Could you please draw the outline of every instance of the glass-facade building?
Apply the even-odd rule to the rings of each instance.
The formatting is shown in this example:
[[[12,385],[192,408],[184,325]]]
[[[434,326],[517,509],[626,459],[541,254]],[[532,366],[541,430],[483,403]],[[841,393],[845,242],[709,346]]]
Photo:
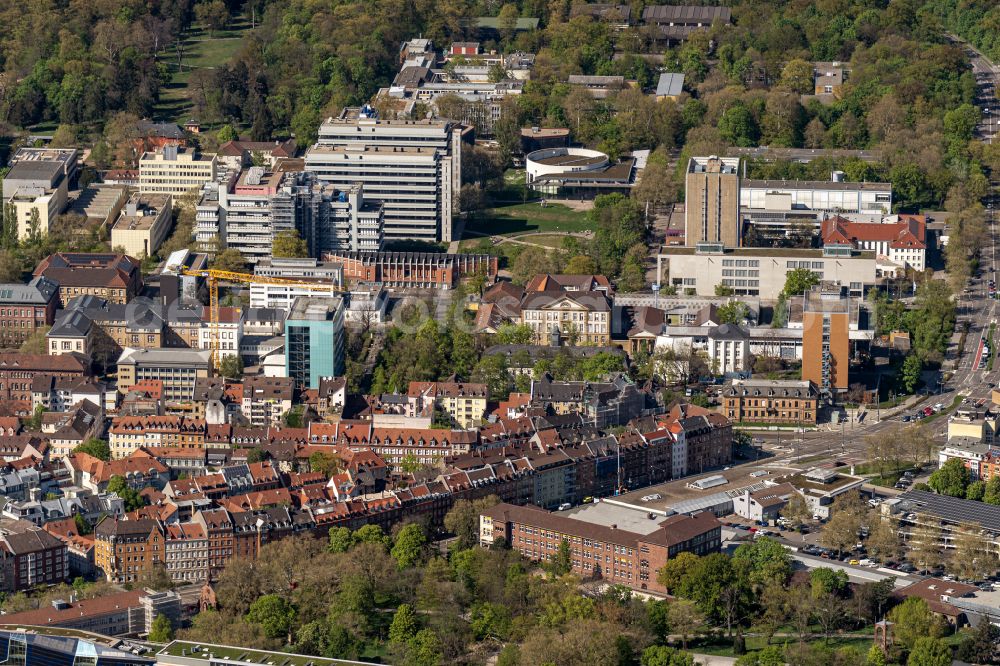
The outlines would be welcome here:
[[[344,371],[344,302],[340,297],[301,297],[296,298],[285,324],[286,373],[300,386],[308,388],[319,388],[320,378],[342,376]]]
[[[0,631],[0,666],[153,666],[155,659],[140,656],[106,647],[92,642],[72,637],[44,635],[24,632]]]

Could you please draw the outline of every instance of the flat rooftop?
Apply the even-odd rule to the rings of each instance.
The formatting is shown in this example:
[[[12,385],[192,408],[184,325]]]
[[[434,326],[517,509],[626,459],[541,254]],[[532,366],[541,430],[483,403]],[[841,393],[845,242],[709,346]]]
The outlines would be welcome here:
[[[643,535],[649,534],[659,529],[659,524],[666,517],[661,513],[653,513],[638,506],[624,506],[603,501],[596,503],[582,505],[566,511],[558,512],[561,515],[592,524],[608,527],[614,526],[619,529]]]
[[[824,258],[823,249],[793,248],[770,248],[746,247],[744,248],[726,248],[722,254],[738,257],[775,257]],[[665,255],[695,255],[697,248],[688,246],[670,246],[662,245],[658,254]],[[826,257],[840,260],[848,258],[861,258],[874,259],[876,254],[872,251],[853,251],[851,257]],[[705,256],[719,256],[718,253],[701,253]]]
[[[316,144],[307,151],[306,159],[315,154],[340,154],[351,155],[363,153],[382,156],[386,156],[394,154],[419,156],[424,155],[433,155],[443,149],[442,148],[427,146],[420,147],[416,146],[411,147],[366,145],[336,146]]]
[[[223,661],[240,664],[251,664],[271,666],[331,666],[345,664],[367,664],[372,662],[364,662],[336,659],[282,652],[274,652],[229,646],[174,640],[155,654],[159,656],[178,657],[194,660],[213,661]]]
[[[123,185],[99,184],[92,184],[83,189],[70,206],[67,213],[80,215],[90,218],[98,218],[103,219],[107,217],[111,210],[122,197],[127,188]]]
[[[741,185],[745,189],[801,190],[834,190],[847,191],[856,190],[860,191],[891,192],[892,188],[891,183],[861,182],[816,181],[770,180],[744,180]]]
[[[165,194],[135,194],[130,200],[114,225],[114,229],[120,231],[142,231],[151,229],[160,216],[162,210],[170,205],[171,197]],[[130,214],[127,209],[134,204],[136,208],[135,214]]]
[[[286,321],[328,321],[333,319],[343,302],[340,297],[314,297],[300,296],[295,299]]]
[[[521,136],[525,138],[546,138],[563,137],[569,135],[569,129],[565,128],[542,128],[535,127],[531,128],[521,128]]]
[[[607,156],[603,155],[592,156],[588,155],[579,155],[563,154],[535,160],[531,160],[543,164],[553,166],[567,166],[565,167],[598,165],[607,161]]]

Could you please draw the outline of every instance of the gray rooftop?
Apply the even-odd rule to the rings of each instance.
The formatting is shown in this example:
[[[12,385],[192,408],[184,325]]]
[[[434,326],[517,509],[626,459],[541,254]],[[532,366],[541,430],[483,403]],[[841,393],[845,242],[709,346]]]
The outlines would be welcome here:
[[[660,74],[655,94],[658,96],[677,96],[681,94],[685,76],[683,73],[664,72]]]
[[[5,305],[21,304],[46,305],[53,299],[58,292],[58,284],[42,275],[31,280],[28,284],[14,283],[0,284],[0,304]]]
[[[916,513],[928,514],[950,523],[957,524],[969,522],[977,523],[984,529],[1000,533],[1000,507],[977,501],[936,494],[932,492],[914,490],[910,490],[898,495],[900,509]]]
[[[210,350],[200,350],[180,348],[149,348],[143,349],[125,348],[118,361],[119,365],[123,363],[139,363],[146,364],[153,363],[171,365],[205,364],[207,366],[210,362],[211,354]]]

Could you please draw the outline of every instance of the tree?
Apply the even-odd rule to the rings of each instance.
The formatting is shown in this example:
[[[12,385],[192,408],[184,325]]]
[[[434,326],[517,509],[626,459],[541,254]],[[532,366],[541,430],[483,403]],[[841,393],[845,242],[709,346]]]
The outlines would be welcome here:
[[[786,273],[786,280],[782,295],[786,297],[801,295],[819,283],[819,276],[810,270],[805,268],[796,268]]]
[[[735,662],[735,666],[784,666],[786,663],[783,651],[780,646],[767,646],[762,650],[741,655]]]
[[[325,478],[330,478],[341,470],[341,460],[333,454],[322,451],[316,451],[309,456],[309,467],[310,471],[323,474]]]
[[[780,512],[782,516],[791,522],[793,526],[797,526],[806,522],[812,517],[812,513],[802,496],[795,492],[790,498],[788,502]]]
[[[732,300],[718,307],[717,313],[720,324],[724,323],[736,325],[741,325],[749,318],[750,314],[749,306],[741,301]]]
[[[988,664],[997,662],[1000,655],[1000,628],[994,625],[991,618],[987,616],[982,619],[971,634],[966,636],[959,645],[956,656],[960,660],[970,663]]]
[[[986,484],[982,501],[988,504],[995,505],[1000,505],[1000,475],[993,475]]]
[[[534,332],[530,325],[524,324],[519,324],[506,323],[498,326],[496,337],[496,343],[504,345],[523,345],[532,344],[534,337]]]
[[[850,499],[849,493],[835,499],[829,521],[824,525],[820,537],[821,543],[825,546],[836,550],[838,555],[853,546],[857,541],[863,513],[863,509]]]
[[[114,493],[123,500],[125,511],[133,511],[139,509],[144,505],[144,501],[140,493],[126,483],[125,478],[119,475],[113,475],[108,483],[106,490],[110,493]]]
[[[907,661],[907,666],[950,666],[952,663],[952,656],[951,651],[940,639],[928,637],[923,637],[918,639],[914,645]]]
[[[810,579],[812,594],[815,599],[819,599],[824,595],[841,595],[846,590],[849,581],[846,572],[841,569],[832,569],[825,567],[819,567],[810,571]]]
[[[212,268],[218,270],[234,272],[244,272],[246,269],[246,262],[239,250],[232,248],[228,248],[217,254],[212,263]]]
[[[551,563],[552,572],[557,576],[568,574],[572,569],[572,564],[571,551],[569,543],[566,539],[562,539],[554,556]]]
[[[695,566],[700,558],[693,553],[685,551],[680,553],[675,557],[668,559],[666,563],[657,573],[657,581],[666,588],[668,593],[676,595],[681,582]]]
[[[480,514],[499,503],[499,498],[494,495],[490,496],[471,501],[462,499],[455,502],[444,518],[444,528],[457,536],[459,549],[470,549],[478,543]]]
[[[210,0],[198,3],[194,7],[196,17],[199,22],[204,24],[208,28],[210,35],[226,26],[230,18],[229,10],[223,0]]]
[[[217,134],[217,138],[220,144],[238,140],[238,134],[231,124],[226,124],[220,128]]]
[[[225,354],[221,359],[219,366],[219,374],[223,377],[234,380],[241,378],[244,371],[244,365],[240,354]]]
[[[910,353],[904,360],[902,371],[902,385],[905,392],[911,394],[915,392],[919,383],[923,365],[919,357],[915,354]]]
[[[794,92],[801,94],[808,94],[813,92],[814,72],[814,68],[812,63],[801,59],[796,58],[789,60],[782,71],[780,84]]]
[[[760,132],[756,120],[751,112],[743,102],[739,101],[735,103],[722,114],[717,125],[720,136],[731,145],[741,147],[748,147],[756,145]]]
[[[79,445],[74,449],[74,453],[85,453],[106,462],[110,460],[111,454],[109,443],[107,441],[95,438],[89,438],[83,443]]]
[[[996,554],[990,546],[988,540],[984,538],[978,526],[973,523],[963,523],[953,535],[953,541],[954,549],[947,563],[947,567],[951,573],[962,579],[969,579],[974,580],[981,579],[996,571],[998,564]]]
[[[901,547],[899,540],[898,522],[890,517],[882,515],[877,509],[870,513],[868,522],[869,534],[865,542],[869,553],[873,557],[885,562],[896,559],[900,553]]]
[[[784,583],[792,573],[791,560],[786,549],[776,540],[765,537],[740,545],[733,554],[733,562],[745,564],[749,580],[753,584],[760,587],[772,582]]]
[[[970,477],[969,471],[961,459],[951,458],[930,476],[928,483],[935,492],[953,497],[965,497],[967,487]]]
[[[641,656],[640,661],[641,666],[695,666],[695,662],[693,656],[689,653],[678,650],[670,647],[659,645],[646,647]]]
[[[41,326],[25,338],[19,348],[19,351],[23,353],[44,354],[48,354],[48,345],[47,334],[51,327],[49,326]]]
[[[403,663],[406,666],[440,666],[443,662],[444,658],[442,642],[438,635],[431,629],[421,629],[409,641],[405,659]]]
[[[266,637],[276,639],[285,639],[290,641],[291,633],[297,613],[295,608],[284,598],[276,594],[265,594],[252,603],[246,617],[249,622],[259,625]]]
[[[715,295],[722,297],[726,296],[730,296],[734,294],[734,290],[730,286],[721,282],[716,284],[714,288]]]
[[[973,501],[983,501],[986,489],[986,482],[980,480],[970,482],[966,489],[965,499]]]
[[[394,643],[398,643],[403,644],[408,642],[417,632],[420,628],[418,618],[412,607],[408,604],[400,604],[394,614],[392,622],[389,629],[389,640]]]
[[[390,553],[400,570],[417,565],[422,559],[424,546],[427,540],[423,530],[419,525],[412,523],[403,527],[396,536],[395,541]]]
[[[163,614],[157,614],[152,624],[148,636],[148,640],[158,643],[167,643],[173,640],[174,636],[174,629],[169,617]]]
[[[473,633],[477,640],[485,640],[490,639],[498,641],[506,639],[510,632],[512,620],[511,612],[505,605],[494,603],[484,602],[473,605],[470,614],[471,621],[470,625]]]
[[[305,241],[300,236],[297,230],[292,229],[281,231],[274,236],[272,248],[272,255],[276,258],[298,258],[308,256],[308,247]]]
[[[142,568],[133,584],[134,588],[139,589],[151,589],[155,591],[164,591],[173,589],[174,583],[169,574],[164,563],[160,562],[153,562]]]
[[[350,529],[346,527],[332,527],[328,533],[328,541],[327,550],[334,553],[345,553],[349,551],[354,544],[355,541]]]
[[[680,599],[671,602],[668,608],[668,619],[672,632],[681,635],[683,650],[687,649],[688,638],[696,633],[706,623],[706,617],[693,601]]]
[[[940,625],[931,612],[925,600],[915,597],[909,597],[890,611],[888,617],[894,624],[893,630],[896,641],[908,649],[912,649],[919,639],[926,637],[935,638],[941,636],[941,629]]]
[[[877,644],[873,644],[869,650],[868,654],[867,654],[864,666],[887,666],[886,657],[885,653],[882,648],[882,647]]]
[[[74,524],[78,535],[86,535],[91,533],[93,528],[80,512],[74,515]]]

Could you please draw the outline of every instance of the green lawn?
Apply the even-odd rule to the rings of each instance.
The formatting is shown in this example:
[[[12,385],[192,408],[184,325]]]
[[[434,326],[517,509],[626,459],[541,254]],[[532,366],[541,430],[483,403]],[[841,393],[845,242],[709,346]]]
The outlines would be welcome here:
[[[695,641],[689,641],[689,649],[694,652],[717,656],[734,657],[732,643],[729,639],[723,638],[716,641],[700,644]],[[829,639],[828,646],[834,650],[850,646],[857,648],[863,653],[867,652],[873,642],[871,636],[845,635],[843,636],[834,636]],[[747,652],[754,652],[764,649],[767,645],[763,636],[748,636],[745,640]],[[790,643],[797,642],[797,638],[786,636],[772,638],[771,645],[783,645],[786,641]],[[810,638],[808,642],[822,642],[823,638]]]
[[[575,211],[564,205],[555,203],[547,203],[544,208],[538,202],[508,205],[486,210],[469,217],[465,228],[471,238],[475,238],[477,234],[500,235],[512,235],[530,232],[583,232],[591,228],[585,211]]]
[[[244,38],[250,27],[248,22],[237,18],[228,29],[216,32],[210,35],[202,29],[194,28],[185,35],[183,42],[183,57],[179,69],[176,48],[172,44],[160,57],[167,65],[171,78],[162,86],[159,101],[154,111],[154,116],[158,119],[184,123],[191,115],[191,96],[188,88],[192,71],[199,69],[213,69],[224,65],[237,53],[244,43]]]

